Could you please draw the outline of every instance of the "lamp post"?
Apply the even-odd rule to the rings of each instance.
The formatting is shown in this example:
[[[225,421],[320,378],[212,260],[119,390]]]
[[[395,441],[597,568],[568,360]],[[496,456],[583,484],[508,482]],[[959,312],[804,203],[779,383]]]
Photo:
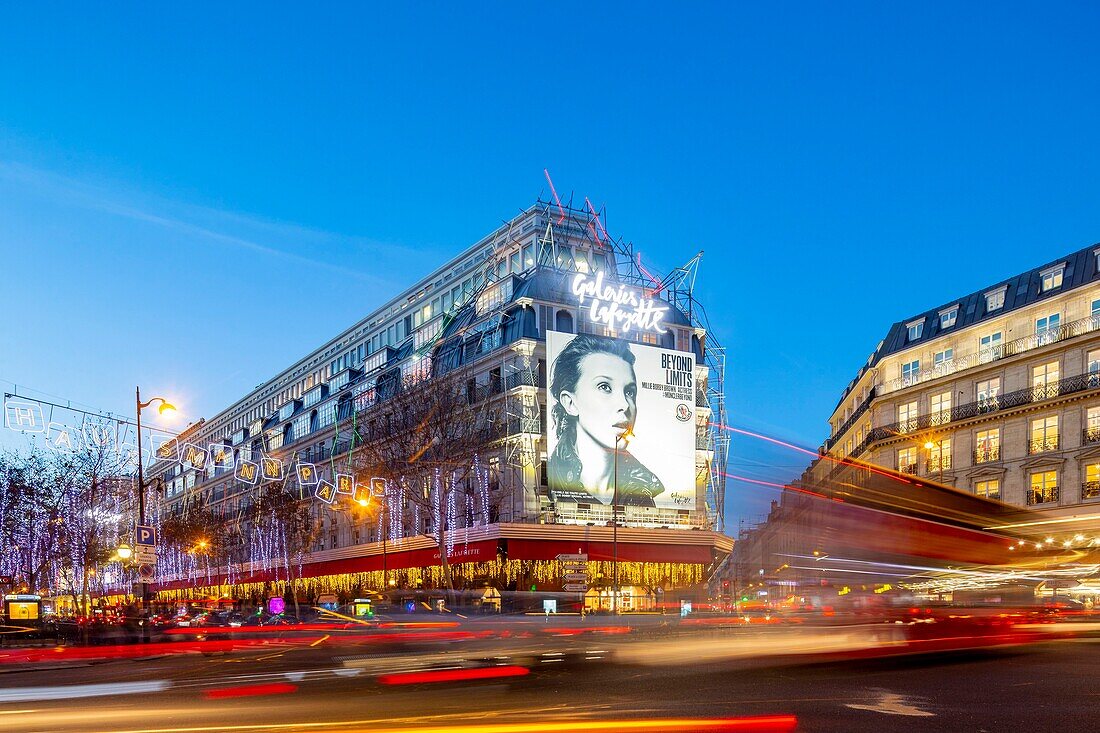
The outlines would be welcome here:
[[[613,544],[613,565],[612,578],[613,586],[612,609],[613,615],[618,615],[618,610],[619,583],[617,541],[619,493],[617,465],[619,452],[619,442],[622,441],[624,451],[630,438],[634,437],[631,428],[627,429],[616,437],[615,449],[613,459],[613,487],[612,510]]]
[[[943,437],[935,441],[929,439],[925,442],[924,447],[929,453],[929,459],[931,462],[932,450],[938,447],[937,458],[938,482],[942,484],[943,480],[944,458],[942,449],[943,443]]]
[[[159,400],[161,404],[157,410],[161,414],[167,411],[175,411],[175,407],[163,398],[155,397],[143,403],[140,396],[140,387],[136,387],[136,417],[137,449],[138,495],[138,525],[145,525],[145,505],[142,451],[141,424],[141,411]],[[144,576],[140,582],[141,588],[142,611],[145,617],[142,626],[142,641],[148,641],[149,635],[149,612],[148,583]]]

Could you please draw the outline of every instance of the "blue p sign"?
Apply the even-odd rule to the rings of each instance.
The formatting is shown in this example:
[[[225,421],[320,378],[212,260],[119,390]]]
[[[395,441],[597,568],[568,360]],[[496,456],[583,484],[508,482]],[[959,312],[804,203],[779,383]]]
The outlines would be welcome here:
[[[136,529],[136,544],[140,545],[155,546],[155,536],[154,527],[148,526],[138,525]]]

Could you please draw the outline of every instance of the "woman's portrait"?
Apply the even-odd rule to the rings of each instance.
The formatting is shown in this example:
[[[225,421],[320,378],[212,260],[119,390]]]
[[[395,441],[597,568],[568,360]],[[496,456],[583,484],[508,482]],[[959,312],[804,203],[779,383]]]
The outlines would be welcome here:
[[[628,451],[628,441],[621,439],[624,434],[631,436],[637,416],[638,386],[634,367],[635,357],[626,341],[581,333],[570,341],[551,366],[550,392],[555,400],[551,417],[557,443],[548,461],[548,482],[551,494],[556,499],[599,502],[609,506],[612,502],[617,478],[620,505],[655,506],[653,497],[666,490],[660,480]]]

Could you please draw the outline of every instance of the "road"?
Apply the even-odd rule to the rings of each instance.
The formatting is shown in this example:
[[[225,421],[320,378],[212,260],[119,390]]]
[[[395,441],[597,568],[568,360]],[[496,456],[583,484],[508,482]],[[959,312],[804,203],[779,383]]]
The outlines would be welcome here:
[[[312,646],[247,650],[214,657],[193,654],[152,659],[122,659],[70,667],[0,669],[0,730],[195,733],[199,731],[254,731],[293,732],[445,728],[478,730],[489,724],[761,716],[795,716],[798,731],[1071,731],[1092,729],[1100,701],[1093,679],[1100,640],[1076,639],[981,651],[870,660],[853,660],[771,666],[738,662],[643,667],[610,662],[597,640],[574,644],[565,653],[530,649],[497,662],[506,666],[522,660],[532,672],[513,677],[413,684],[382,684],[380,674],[393,674],[417,667],[417,654],[408,652],[383,663],[360,647],[331,640]]]

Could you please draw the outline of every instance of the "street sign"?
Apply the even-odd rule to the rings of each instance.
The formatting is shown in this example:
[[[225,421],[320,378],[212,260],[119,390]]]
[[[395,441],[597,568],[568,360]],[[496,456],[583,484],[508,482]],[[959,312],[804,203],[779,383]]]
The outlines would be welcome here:
[[[142,563],[138,565],[138,573],[141,578],[145,580],[149,580],[153,578],[155,573],[155,567],[151,564]]]
[[[562,589],[566,592],[586,592],[588,588],[586,584],[564,584]]]
[[[141,546],[145,545],[151,547],[155,545],[155,530],[153,526],[137,525],[136,530],[136,545]]]
[[[562,564],[563,572],[569,573],[570,572],[582,572],[586,571],[587,567],[587,563],[574,563],[568,562]]]
[[[565,583],[585,583],[587,578],[586,573],[567,573],[562,576]]]
[[[138,546],[134,553],[134,558],[137,563],[142,564],[151,564],[155,565],[157,561],[156,551],[152,547],[144,546]]]
[[[564,553],[556,555],[556,559],[561,562],[570,562],[581,563],[589,561],[587,553],[579,554],[573,554]]]

